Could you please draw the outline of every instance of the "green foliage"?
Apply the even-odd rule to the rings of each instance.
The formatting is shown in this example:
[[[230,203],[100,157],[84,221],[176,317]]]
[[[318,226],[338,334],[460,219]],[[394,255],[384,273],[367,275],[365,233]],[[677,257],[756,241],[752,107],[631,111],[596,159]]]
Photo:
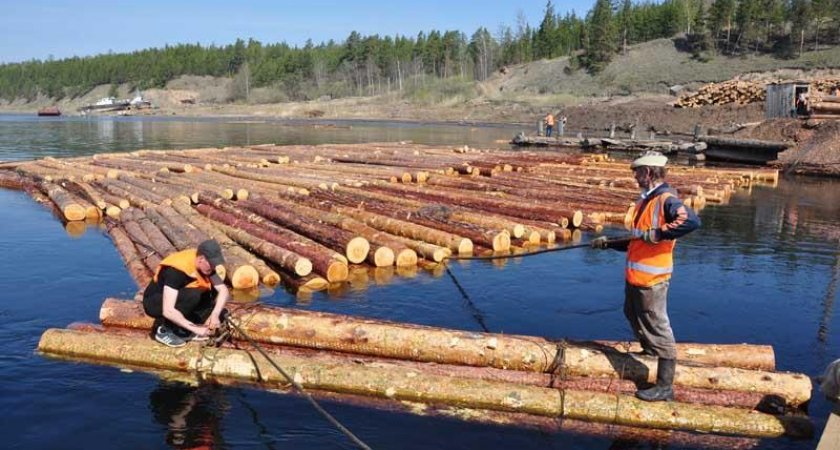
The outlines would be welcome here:
[[[33,99],[42,94],[56,99],[77,97],[100,85],[111,85],[109,95],[116,96],[118,86],[125,84],[141,89],[164,87],[167,82],[184,75],[232,78],[231,100],[257,102],[273,99],[310,100],[324,96],[375,95],[410,89],[410,96],[425,98],[429,86],[436,86],[459,98],[468,94],[429,80],[455,78],[454,87],[468,80],[484,80],[506,65],[526,63],[537,59],[569,56],[569,72],[584,68],[593,74],[603,70],[616,52],[634,44],[684,33],[686,48],[697,60],[706,61],[716,52],[739,53],[769,51],[786,58],[801,57],[801,53],[840,42],[840,0],[632,0],[598,0],[583,18],[573,13],[557,14],[552,0],[548,0],[540,24],[533,28],[520,13],[515,28],[503,27],[495,36],[482,26],[469,35],[457,30],[430,30],[415,37],[364,35],[354,31],[343,42],[307,43],[302,47],[240,39],[226,46],[184,44],[141,50],[129,53],[0,64],[0,99]]]

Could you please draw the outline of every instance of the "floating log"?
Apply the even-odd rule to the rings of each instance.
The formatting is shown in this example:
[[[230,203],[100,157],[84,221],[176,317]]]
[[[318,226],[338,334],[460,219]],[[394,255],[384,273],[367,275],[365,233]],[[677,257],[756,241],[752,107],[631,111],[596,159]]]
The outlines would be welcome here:
[[[788,434],[795,436],[807,435],[810,430],[808,419],[792,416],[776,416],[734,408],[703,406],[673,402],[648,403],[629,396],[596,393],[589,391],[561,390],[498,382],[433,375],[414,372],[397,372],[383,368],[348,365],[326,364],[312,357],[305,358],[274,352],[271,357],[306,388],[366,395],[403,401],[452,404],[475,408],[519,412],[550,417],[560,417],[645,427],[722,433],[761,437],[773,437]],[[195,373],[212,378],[229,378],[261,382],[267,386],[282,387],[289,382],[262,357],[255,357],[245,351],[225,348],[215,349],[210,356],[198,345],[189,345],[175,352],[149,340],[111,334],[51,329],[42,334],[38,351],[57,356],[74,357],[115,364],[126,364]]]
[[[50,199],[58,208],[62,213],[64,218],[68,221],[74,221],[83,220],[87,217],[87,212],[85,207],[79,204],[77,199],[64,189],[57,185],[49,183],[42,183],[38,186]]]
[[[273,343],[419,361],[494,367],[506,369],[545,372],[560,367],[566,375],[577,376],[625,377],[640,382],[654,382],[656,371],[656,359],[636,357],[617,351],[614,346],[595,344],[557,344],[537,337],[476,333],[358,318],[347,316],[268,307],[254,307],[234,315],[243,322],[245,332],[255,339]],[[679,365],[675,383],[685,386],[704,389],[721,389],[759,392],[782,398],[792,405],[797,405],[810,399],[810,379],[802,375],[769,372],[726,367],[711,368]],[[714,363],[724,360],[729,364],[749,365],[755,361],[754,354],[768,351],[766,347],[677,344],[677,360],[703,363],[712,351],[728,354],[725,358],[718,355],[711,357]],[[151,327],[151,320],[130,303],[107,299],[100,312],[102,324],[140,328]]]
[[[314,270],[332,282],[345,280],[347,276],[347,264],[343,261],[336,258],[324,247],[290,231],[282,229],[278,226],[271,227],[264,224],[250,223],[244,213],[239,215],[219,210],[205,204],[195,206],[197,210],[203,215],[228,226],[222,230],[236,241],[291,272],[299,274],[306,271],[306,262],[301,259],[309,260],[309,269]],[[279,249],[263,246],[259,240],[266,241]],[[231,235],[232,231],[238,229],[246,234],[238,233]],[[265,253],[261,253],[262,249],[267,249]]]
[[[144,289],[148,285],[152,278],[152,273],[143,263],[134,245],[128,235],[121,228],[117,222],[110,219],[106,219],[106,228],[109,235],[110,235],[130,274],[139,288]]]
[[[727,138],[715,136],[699,136],[698,140],[706,143],[711,146],[744,148],[753,149],[773,151],[781,151],[791,146],[793,144],[787,142],[750,139]]]
[[[302,215],[283,208],[276,208],[258,201],[239,201],[237,204],[258,214],[280,225],[304,235],[334,250],[342,252],[351,263],[361,263],[366,259],[371,245],[365,238],[340,228],[327,224],[319,224],[308,220]],[[393,263],[393,252],[391,256]]]
[[[192,225],[217,241],[222,248],[225,255],[231,254],[250,264],[256,269],[263,284],[269,287],[275,287],[280,281],[280,275],[272,269],[261,259],[246,250],[230,238],[215,225],[215,223],[205,218],[199,214],[186,203],[177,201],[171,206]]]

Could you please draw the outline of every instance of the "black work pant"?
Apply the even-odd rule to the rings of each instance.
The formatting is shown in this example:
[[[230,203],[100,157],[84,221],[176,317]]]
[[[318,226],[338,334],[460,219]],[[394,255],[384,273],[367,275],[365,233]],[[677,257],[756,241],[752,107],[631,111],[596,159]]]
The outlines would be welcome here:
[[[175,304],[175,309],[181,312],[187,319],[196,324],[203,324],[209,317],[215,306],[216,291],[212,289],[205,291],[193,288],[184,288],[179,290]],[[150,316],[156,319],[156,325],[163,323],[170,325],[173,324],[164,318],[163,313],[163,304],[162,294],[154,294],[150,295],[144,295],[143,304],[145,313]]]

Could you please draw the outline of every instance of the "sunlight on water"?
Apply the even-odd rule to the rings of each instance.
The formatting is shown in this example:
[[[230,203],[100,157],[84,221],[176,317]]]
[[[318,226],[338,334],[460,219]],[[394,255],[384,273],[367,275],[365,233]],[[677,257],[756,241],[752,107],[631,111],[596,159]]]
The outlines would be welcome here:
[[[73,238],[50,213],[20,193],[0,189],[0,209],[5,213],[0,235],[0,318],[5,321],[0,330],[0,410],[9,411],[3,426],[10,448],[88,448],[112,442],[123,448],[185,447],[211,443],[220,448],[262,447],[351,448],[350,444],[298,397],[242,388],[179,385],[139,372],[123,373],[113,368],[52,360],[32,354],[43,330],[76,322],[97,322],[100,304],[107,296],[130,297],[136,289],[111,242],[101,229],[88,225]],[[779,187],[754,189],[751,195],[736,195],[728,206],[710,206],[700,214],[705,227],[678,243],[669,309],[677,340],[728,343],[744,342],[774,345],[778,368],[817,375],[828,362],[840,356],[840,322],[834,310],[840,276],[840,181],[817,179],[783,179]],[[475,308],[469,308],[445,272],[380,273],[361,276],[342,288],[297,298],[280,289],[261,300],[272,304],[476,331],[481,329],[477,313],[493,332],[579,339],[631,339],[623,314],[623,254],[579,249],[495,263],[478,262],[452,263],[452,271],[469,294]],[[451,145],[490,145],[513,134],[512,129],[370,123],[338,124],[346,128],[284,123],[233,123],[227,120],[64,119],[47,121],[0,115],[0,161],[48,156],[71,156],[145,148],[178,148],[266,143],[304,143],[402,140]],[[330,411],[375,448],[624,448],[625,443],[577,435],[473,424],[327,402]],[[821,430],[829,405],[816,393],[808,411]],[[799,449],[814,448],[814,442],[779,439],[762,442],[762,447]]]

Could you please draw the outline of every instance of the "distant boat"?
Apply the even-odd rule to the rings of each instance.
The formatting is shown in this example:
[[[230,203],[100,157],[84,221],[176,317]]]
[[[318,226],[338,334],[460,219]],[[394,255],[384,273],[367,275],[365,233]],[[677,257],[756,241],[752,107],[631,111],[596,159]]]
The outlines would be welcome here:
[[[61,112],[58,107],[54,106],[48,106],[50,107],[45,107],[38,110],[37,113],[38,116],[61,116]]]

